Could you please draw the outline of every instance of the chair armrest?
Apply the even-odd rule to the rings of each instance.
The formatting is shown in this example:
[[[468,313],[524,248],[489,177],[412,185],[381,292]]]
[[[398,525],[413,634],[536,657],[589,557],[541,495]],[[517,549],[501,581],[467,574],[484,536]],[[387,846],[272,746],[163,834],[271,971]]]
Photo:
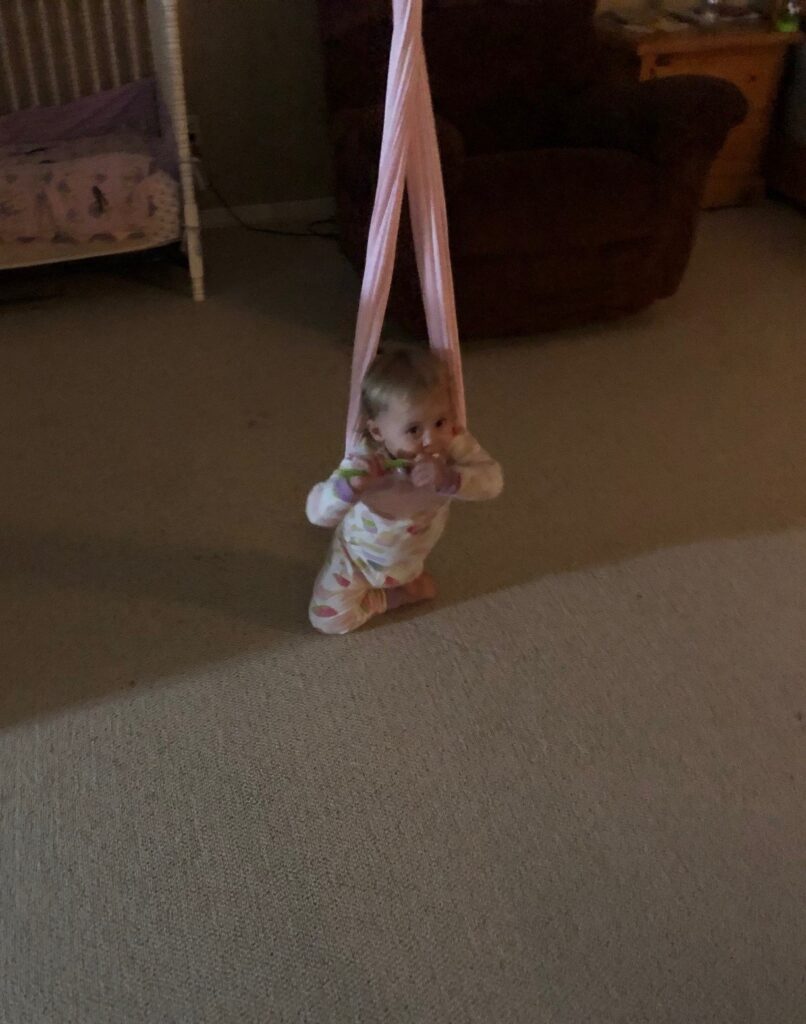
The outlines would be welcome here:
[[[567,144],[625,149],[661,164],[684,161],[696,156],[712,159],[719,152],[729,131],[744,120],[748,109],[747,101],[737,86],[725,80],[708,76],[680,75],[638,83],[622,87],[612,85],[577,97],[569,107],[563,133]]]

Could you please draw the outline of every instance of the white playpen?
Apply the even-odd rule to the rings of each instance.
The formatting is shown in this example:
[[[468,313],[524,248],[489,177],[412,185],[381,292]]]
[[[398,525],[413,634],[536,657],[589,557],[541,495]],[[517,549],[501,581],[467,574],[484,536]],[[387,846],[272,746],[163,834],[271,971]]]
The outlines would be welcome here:
[[[204,298],[203,260],[187,114],[176,0],[0,0],[0,269],[35,265],[143,250],[180,241],[187,256],[194,299]]]

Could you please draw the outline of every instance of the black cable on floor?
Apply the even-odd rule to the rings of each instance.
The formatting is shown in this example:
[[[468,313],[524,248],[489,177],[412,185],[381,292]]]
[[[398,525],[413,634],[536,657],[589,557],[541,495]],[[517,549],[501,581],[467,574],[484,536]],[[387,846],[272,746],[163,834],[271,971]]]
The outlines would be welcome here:
[[[222,206],[238,225],[249,231],[284,237],[305,238],[316,238],[328,240],[337,240],[339,236],[337,232],[325,232],[313,230],[317,225],[334,223],[335,218],[331,217],[321,219],[311,222],[305,231],[292,231],[275,228],[263,227],[248,223],[237,213],[211,180],[209,176],[205,171],[206,185],[210,192],[218,199]]]

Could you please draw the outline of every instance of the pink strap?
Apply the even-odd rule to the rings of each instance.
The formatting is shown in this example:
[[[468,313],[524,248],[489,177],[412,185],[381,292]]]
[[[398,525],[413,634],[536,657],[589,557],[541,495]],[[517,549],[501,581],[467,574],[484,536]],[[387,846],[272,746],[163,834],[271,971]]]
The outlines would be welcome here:
[[[361,384],[377,352],[392,279],[404,186],[408,191],[414,241],[430,345],[449,365],[455,418],[462,427],[466,425],[465,403],[449,246],[446,206],[435,123],[422,38],[422,0],[393,0],[394,24],[388,75],[384,125],[376,193],[367,246],[367,253],[355,333],[346,439],[347,452],[353,449],[361,429]]]

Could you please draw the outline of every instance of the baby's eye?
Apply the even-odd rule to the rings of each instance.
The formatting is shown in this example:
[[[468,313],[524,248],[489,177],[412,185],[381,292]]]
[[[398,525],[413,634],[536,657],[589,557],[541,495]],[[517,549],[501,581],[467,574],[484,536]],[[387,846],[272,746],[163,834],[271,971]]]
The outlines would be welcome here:
[[[442,429],[446,424],[446,419],[444,418],[440,418],[436,423],[435,425],[437,429]]]
[[[415,425],[408,428],[406,432],[408,435],[415,436],[419,433],[419,427]]]

